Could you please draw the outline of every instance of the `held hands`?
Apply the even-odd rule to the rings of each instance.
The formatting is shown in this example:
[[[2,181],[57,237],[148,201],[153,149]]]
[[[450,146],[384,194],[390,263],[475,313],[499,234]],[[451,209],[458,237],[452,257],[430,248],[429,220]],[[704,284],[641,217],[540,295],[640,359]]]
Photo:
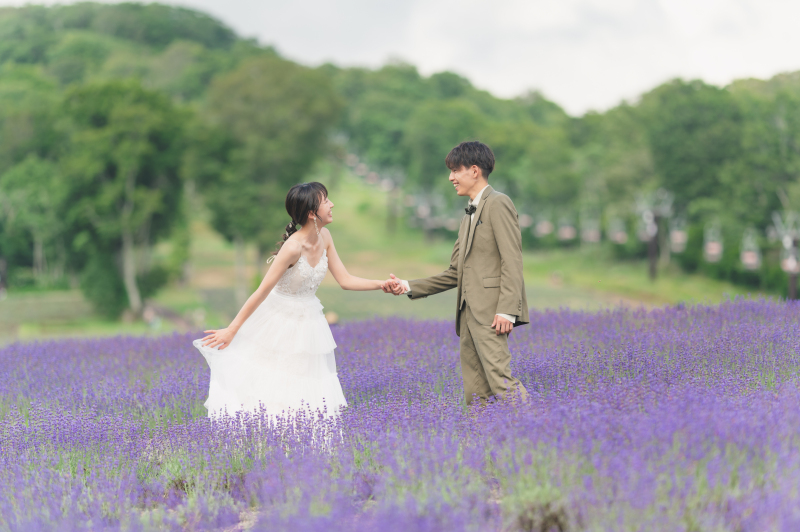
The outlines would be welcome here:
[[[504,334],[508,334],[512,331],[513,327],[513,323],[505,318],[495,314],[495,317],[492,323],[491,327],[495,329],[497,335]]]
[[[403,284],[394,274],[390,274],[390,278],[383,282],[381,288],[386,293],[390,293],[396,296],[404,294],[406,290]]]
[[[390,278],[381,283],[381,288],[385,293],[389,293],[396,296],[406,293],[407,291],[403,283],[394,274],[390,274]],[[494,319],[491,326],[495,330],[497,335],[506,334],[510,334],[512,331],[514,326],[513,322],[499,315],[495,315]]]
[[[219,346],[219,350],[222,350],[229,346],[237,331],[238,330],[229,326],[228,328],[217,330],[206,330],[205,333],[210,333],[202,339],[203,345],[213,348]]]

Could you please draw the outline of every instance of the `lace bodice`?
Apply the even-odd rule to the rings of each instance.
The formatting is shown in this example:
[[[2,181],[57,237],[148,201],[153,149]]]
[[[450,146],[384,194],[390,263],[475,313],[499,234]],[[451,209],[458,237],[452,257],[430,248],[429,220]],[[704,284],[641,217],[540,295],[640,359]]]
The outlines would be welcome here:
[[[324,250],[321,258],[316,266],[312,267],[308,262],[305,256],[301,256],[294,266],[288,269],[281,277],[275,287],[275,290],[281,294],[296,297],[304,297],[314,295],[320,284],[326,275],[328,262],[327,255],[327,250]]]

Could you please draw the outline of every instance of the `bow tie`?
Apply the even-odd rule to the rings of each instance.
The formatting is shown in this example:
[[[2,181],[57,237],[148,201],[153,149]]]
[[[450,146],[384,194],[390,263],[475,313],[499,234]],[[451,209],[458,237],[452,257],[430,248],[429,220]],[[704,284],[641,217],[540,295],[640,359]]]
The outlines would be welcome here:
[[[468,207],[464,209],[467,215],[471,215],[475,213],[477,209],[476,206],[470,203]]]

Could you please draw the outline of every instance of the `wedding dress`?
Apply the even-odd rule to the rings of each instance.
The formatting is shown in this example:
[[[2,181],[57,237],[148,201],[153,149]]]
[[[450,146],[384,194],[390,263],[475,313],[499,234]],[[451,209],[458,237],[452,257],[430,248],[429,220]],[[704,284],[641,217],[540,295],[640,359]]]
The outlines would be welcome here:
[[[222,350],[202,346],[202,340],[194,340],[193,344],[204,356],[210,368],[209,394],[205,405],[210,417],[224,413],[234,414],[238,411],[257,412],[263,407],[268,415],[279,415],[304,409],[311,411],[324,410],[328,416],[335,415],[346,403],[337,374],[334,350],[336,346],[329,326],[322,312],[323,307],[315,294],[327,271],[327,256],[325,250],[317,266],[312,267],[304,255],[283,274],[273,290],[242,326],[228,347]]]

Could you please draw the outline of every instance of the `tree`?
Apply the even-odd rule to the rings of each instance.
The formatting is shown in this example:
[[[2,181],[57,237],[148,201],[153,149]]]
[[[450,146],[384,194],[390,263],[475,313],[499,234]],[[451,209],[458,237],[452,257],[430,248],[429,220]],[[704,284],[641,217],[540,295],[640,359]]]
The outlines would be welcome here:
[[[720,205],[718,214],[743,230],[748,224],[765,229],[770,222],[773,211],[787,209],[794,210],[800,208],[800,128],[800,95],[783,89],[773,95],[761,95],[754,91],[742,90],[734,94],[743,114],[741,146],[737,157],[726,165],[720,175],[720,180],[723,186],[716,198]]]
[[[699,81],[685,82],[681,80],[676,80],[659,87],[644,96],[642,102],[650,147],[655,167],[664,188],[674,193],[676,206],[680,211],[697,199],[716,197],[719,191],[719,173],[725,164],[737,157],[740,146],[742,118],[739,108],[729,92]]]
[[[0,173],[22,161],[31,154],[44,158],[50,158],[61,140],[55,128],[57,108],[60,97],[54,84],[42,75],[35,67],[16,65],[5,65],[0,68]]]
[[[336,90],[346,104],[340,127],[349,137],[349,146],[371,165],[379,168],[405,169],[408,157],[404,147],[404,137],[408,121],[418,106],[426,99],[436,98],[435,87],[421,76],[415,67],[401,62],[392,62],[375,71],[358,68],[343,69],[327,66],[322,68],[333,81]]]
[[[460,142],[470,140],[479,140],[479,136],[486,131],[486,126],[488,122],[471,102],[460,100],[429,101],[417,107],[407,124],[404,142],[408,154],[407,165],[408,182],[426,193],[446,194],[446,198],[452,195],[452,187],[447,180],[448,171],[444,164],[444,160],[449,151]]]
[[[329,132],[338,117],[340,102],[334,93],[329,79],[319,72],[273,56],[261,56],[244,61],[237,69],[215,79],[210,89],[204,114],[211,130],[205,138],[195,145],[187,175],[196,179],[212,213],[212,226],[237,246],[238,298],[243,299],[246,283],[243,278],[244,242],[254,242],[261,251],[274,242],[288,221],[283,205],[287,189],[302,180],[325,151]]]
[[[185,115],[174,107],[164,95],[145,90],[137,82],[111,82],[78,87],[67,94],[63,109],[67,122],[68,143],[61,157],[64,183],[67,188],[67,220],[75,229],[74,245],[94,255],[102,254],[119,258],[121,276],[130,310],[137,316],[141,311],[143,303],[139,277],[150,270],[149,249],[157,239],[168,235],[178,217],[183,184],[179,173],[183,147],[181,140]]]
[[[59,141],[59,137],[54,126],[59,96],[53,83],[44,77],[34,66],[5,65],[0,68],[0,173],[3,177],[6,201],[0,200],[6,207],[0,207],[0,217],[5,219],[0,226],[0,289],[7,284],[8,274],[18,267],[27,267],[33,264],[39,281],[44,270],[45,244],[52,234],[41,225],[42,219],[34,220],[27,214],[42,213],[40,207],[29,204],[24,208],[16,201],[24,199],[36,203],[38,194],[26,192],[28,171],[33,172],[37,178],[43,174],[33,167],[43,165],[52,158]],[[55,274],[59,274],[58,267],[63,264],[63,254],[60,249]],[[42,183],[35,178],[30,184],[37,187]],[[18,198],[10,202],[8,194]],[[37,228],[33,235],[31,224]],[[5,175],[12,169],[17,169],[11,174]]]
[[[32,155],[0,176],[0,217],[4,218],[4,225],[10,232],[19,227],[31,235],[33,242],[33,268],[35,277],[41,280],[47,269],[45,246],[51,243],[60,231],[59,216],[62,205],[58,180],[58,171],[55,164]],[[63,272],[64,250],[61,245],[58,272]]]

